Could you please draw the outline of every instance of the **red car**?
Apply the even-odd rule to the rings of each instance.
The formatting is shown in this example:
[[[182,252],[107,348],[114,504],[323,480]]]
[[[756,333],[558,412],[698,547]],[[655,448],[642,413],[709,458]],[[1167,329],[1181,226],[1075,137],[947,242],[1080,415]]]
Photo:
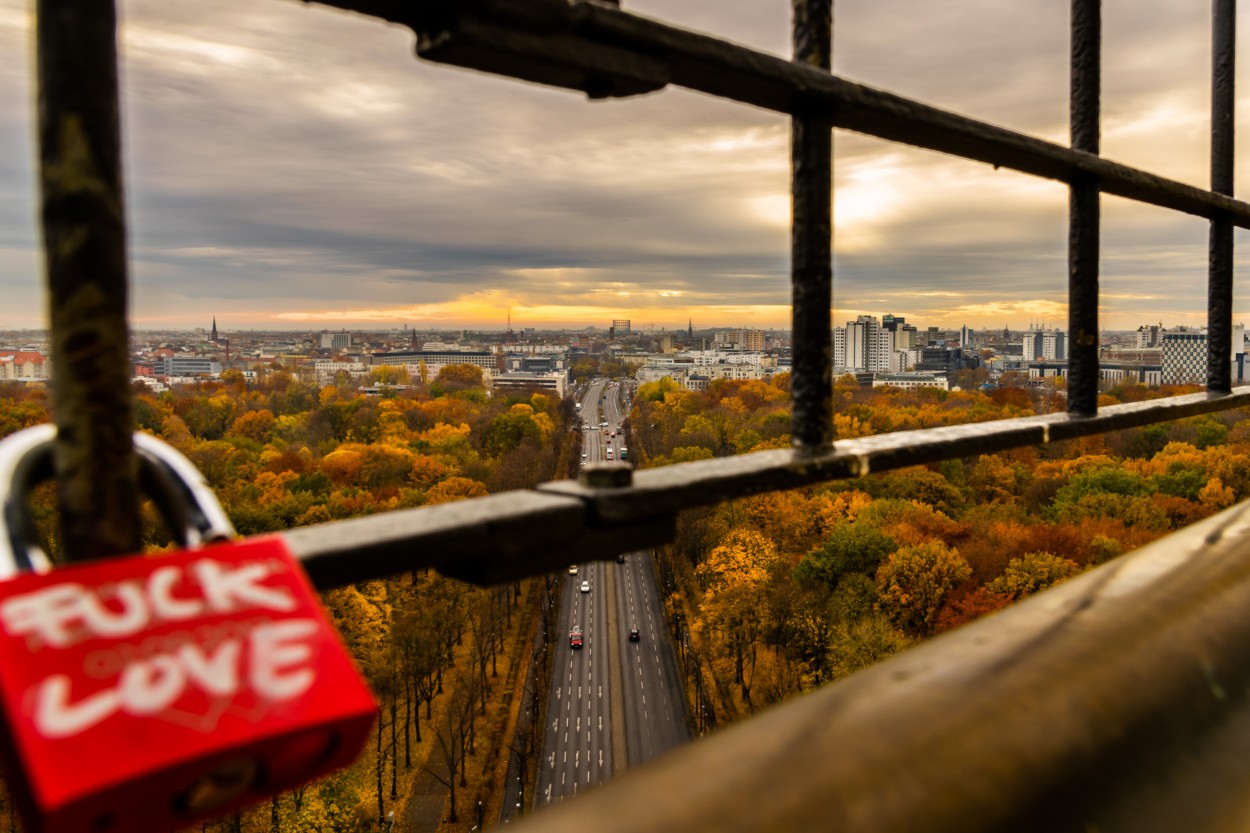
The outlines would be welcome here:
[[[571,630],[569,636],[570,647],[574,649],[579,649],[583,647],[583,632],[581,626],[574,626]]]

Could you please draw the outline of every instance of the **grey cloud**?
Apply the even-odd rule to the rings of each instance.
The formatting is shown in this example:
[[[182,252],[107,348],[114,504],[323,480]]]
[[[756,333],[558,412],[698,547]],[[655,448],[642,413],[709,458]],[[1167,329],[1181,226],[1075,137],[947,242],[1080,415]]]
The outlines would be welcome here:
[[[774,115],[674,89],[628,101],[587,103],[584,97],[417,61],[410,32],[322,7],[283,0],[226,0],[209,6],[184,0],[126,0],[121,15],[128,29],[123,67],[129,196],[140,311],[154,317],[219,300],[241,310],[368,307],[448,301],[479,290],[528,294],[543,303],[581,305],[616,281],[656,306],[680,310],[683,304],[788,304],[788,233],[752,213],[754,199],[788,193],[786,120]],[[837,0],[835,66],[849,78],[1062,142],[1067,118],[1067,5],[1050,0],[946,0]],[[918,288],[957,288],[971,299],[1062,297],[1067,272],[1062,204],[1024,205],[1006,175],[993,179],[983,195],[956,194],[948,183],[983,176],[986,169],[841,133],[836,154],[841,174],[897,153],[901,169],[883,185],[905,191],[908,198],[874,226],[874,248],[838,251],[838,298],[852,307]],[[1156,137],[1120,130],[1156,107],[1160,88],[1171,102],[1205,108],[1207,13],[1188,0],[1157,0],[1146,15],[1137,1],[1104,0],[1107,154],[1173,166],[1181,173],[1202,172],[1203,130],[1165,120]],[[1153,215],[1121,224],[1113,209],[1104,234],[1108,284],[1141,283],[1141,294],[1170,294],[1178,305],[1196,303],[1174,277],[1201,268],[1201,223]],[[780,54],[789,52],[789,0],[626,0],[629,9]],[[0,246],[34,249],[30,107],[5,107],[0,115]],[[29,64],[23,35],[0,27],[0,96],[29,102]],[[585,285],[565,286],[553,270],[588,270]],[[0,257],[0,278],[12,285],[15,267]],[[25,0],[0,0],[0,10],[25,9]],[[649,295],[664,289],[687,294],[661,299]]]

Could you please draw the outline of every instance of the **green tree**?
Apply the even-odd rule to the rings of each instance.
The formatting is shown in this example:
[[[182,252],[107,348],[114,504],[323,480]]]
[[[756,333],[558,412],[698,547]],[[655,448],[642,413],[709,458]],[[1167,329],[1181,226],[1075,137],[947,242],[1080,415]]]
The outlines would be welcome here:
[[[825,541],[816,549],[804,556],[795,567],[795,577],[805,585],[824,585],[832,590],[843,576],[851,573],[874,574],[882,561],[898,548],[894,540],[877,528],[868,525],[851,522],[838,524],[831,529]]]
[[[938,612],[949,592],[972,575],[972,568],[956,551],[935,540],[899,549],[878,568],[876,578],[881,607],[899,627],[911,634],[922,636],[930,633]]]
[[[1003,574],[989,583],[986,588],[990,594],[1004,595],[1013,600],[1025,597],[1062,581],[1080,572],[1079,566],[1072,560],[1055,555],[1049,552],[1042,551],[1026,553],[1019,558],[1012,558]]]

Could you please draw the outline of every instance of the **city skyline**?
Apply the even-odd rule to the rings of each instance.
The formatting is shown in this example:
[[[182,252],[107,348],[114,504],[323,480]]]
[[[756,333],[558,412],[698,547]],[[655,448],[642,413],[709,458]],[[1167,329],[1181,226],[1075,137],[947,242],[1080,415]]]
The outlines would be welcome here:
[[[409,31],[310,4],[232,0],[217,5],[129,0],[119,3],[132,283],[131,324],[136,329],[195,329],[211,310],[241,329],[504,329],[509,310],[513,329],[577,328],[619,317],[680,331],[691,317],[712,327],[789,328],[788,125],[782,117],[678,90],[622,101],[589,103],[581,96],[416,61]],[[862,314],[890,313],[948,328],[1021,329],[1037,318],[1066,329],[1066,187],[840,131],[836,137],[835,327]],[[838,0],[834,69],[849,78],[1062,143],[1067,133],[1067,7],[1042,0],[1005,4],[960,0],[936,8],[906,0]],[[1148,16],[1127,0],[1105,2],[1103,155],[1206,187],[1209,10],[1181,0],[1158,0]],[[1102,327],[1123,331],[1163,319],[1169,326],[1205,323],[1206,222],[1105,198]],[[26,0],[0,0],[0,93],[10,105],[0,117],[0,327],[44,327],[33,161],[31,13]],[[626,8],[783,55],[788,52],[788,1],[639,0]],[[985,84],[985,66],[1003,67],[1004,84]],[[1250,309],[1238,291],[1235,317]]]

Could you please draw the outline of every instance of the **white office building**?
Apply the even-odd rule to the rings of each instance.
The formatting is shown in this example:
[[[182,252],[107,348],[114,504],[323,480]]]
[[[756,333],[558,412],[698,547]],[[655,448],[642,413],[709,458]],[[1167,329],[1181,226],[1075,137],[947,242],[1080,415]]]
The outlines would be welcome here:
[[[860,315],[855,321],[849,321],[844,328],[833,328],[833,362],[835,370],[883,372],[890,372],[895,350],[896,333],[883,329],[876,317]]]

